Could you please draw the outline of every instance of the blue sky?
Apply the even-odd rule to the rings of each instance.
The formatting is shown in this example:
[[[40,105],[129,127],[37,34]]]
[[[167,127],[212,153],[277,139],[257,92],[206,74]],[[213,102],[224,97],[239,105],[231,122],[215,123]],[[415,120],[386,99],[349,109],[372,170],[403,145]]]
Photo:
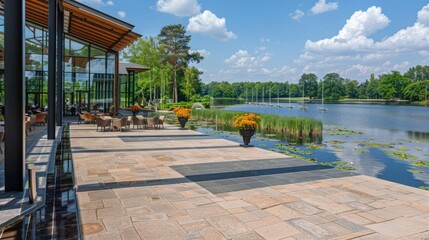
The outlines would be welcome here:
[[[197,67],[204,72],[202,78],[204,82],[217,81],[284,81],[297,82],[302,73],[315,73],[320,79],[328,72],[336,72],[347,78],[363,81],[373,73],[377,75],[395,70],[403,72],[416,65],[429,65],[429,1],[417,0],[402,1],[382,0],[264,0],[152,0],[148,1],[134,0],[79,0],[106,13],[117,17],[135,25],[135,31],[145,36],[156,36],[164,25],[182,23],[192,37],[191,46],[192,50],[201,52],[206,58]]]

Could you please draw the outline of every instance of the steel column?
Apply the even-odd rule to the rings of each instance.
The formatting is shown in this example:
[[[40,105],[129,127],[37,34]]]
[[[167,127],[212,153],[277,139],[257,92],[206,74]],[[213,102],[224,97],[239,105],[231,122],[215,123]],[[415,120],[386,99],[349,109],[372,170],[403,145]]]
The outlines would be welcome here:
[[[114,83],[113,92],[114,90],[113,98],[114,110],[114,114],[118,113],[119,106],[120,102],[119,95],[119,56],[118,52],[115,52],[114,55]]]
[[[24,173],[25,151],[25,127],[24,123],[25,101],[25,8],[25,0],[4,0],[4,21],[5,27],[4,42],[5,96],[5,158],[4,162],[5,172],[5,191],[23,191],[24,187]]]
[[[57,9],[58,7],[57,0],[49,0],[48,26],[49,39],[48,54],[48,110],[47,129],[47,133],[48,139],[52,140],[55,139],[55,130],[56,126],[55,124],[56,116],[55,111],[56,113],[56,82],[55,78],[56,74],[56,35],[57,31],[56,27],[57,19]]]
[[[57,34],[57,47],[58,51],[57,64],[57,110],[56,114],[57,116],[57,126],[62,126],[63,122],[63,110],[64,106],[63,95],[63,72],[64,50],[64,38],[63,40],[64,32],[64,15],[63,11],[58,11]]]

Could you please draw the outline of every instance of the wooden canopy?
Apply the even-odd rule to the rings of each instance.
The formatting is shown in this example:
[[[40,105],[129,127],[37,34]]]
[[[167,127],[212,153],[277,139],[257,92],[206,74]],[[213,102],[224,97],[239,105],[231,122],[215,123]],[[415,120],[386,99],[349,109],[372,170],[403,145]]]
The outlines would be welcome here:
[[[122,50],[130,45],[142,36],[132,31],[135,26],[89,7],[74,0],[60,0],[59,5],[60,11],[64,11],[64,32],[69,35],[99,46],[108,50],[118,51]],[[48,0],[26,0],[26,20],[45,27],[48,27]]]

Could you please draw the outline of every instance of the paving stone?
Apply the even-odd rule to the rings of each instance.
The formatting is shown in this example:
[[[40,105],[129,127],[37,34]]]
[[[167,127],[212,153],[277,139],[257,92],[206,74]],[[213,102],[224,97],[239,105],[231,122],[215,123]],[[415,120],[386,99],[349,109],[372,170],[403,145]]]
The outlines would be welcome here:
[[[268,240],[274,240],[281,239],[295,235],[301,233],[297,229],[288,224],[284,222],[281,222],[276,224],[263,227],[255,230],[259,235]]]
[[[87,235],[89,235],[101,232],[105,229],[101,223],[87,223],[82,225],[82,234]]]
[[[125,209],[121,207],[111,207],[113,208],[109,208],[97,209],[97,218],[99,219],[108,218],[125,216],[126,214]]]
[[[203,218],[211,216],[221,215],[225,215],[229,213],[224,209],[217,205],[208,205],[206,206],[201,206],[197,208],[189,209],[186,210],[191,217],[196,218]]]
[[[224,235],[229,238],[232,238],[238,235],[244,234],[249,232],[249,229],[240,220],[233,216],[228,215],[226,216],[219,216],[209,217],[208,220],[209,223],[218,230]]]
[[[398,238],[407,236],[411,236],[417,234],[422,233],[429,230],[429,224],[419,221],[414,220],[410,218],[401,217],[396,219],[380,223],[372,224],[365,226],[368,228],[379,233],[389,237],[394,238],[392,237]]]
[[[263,240],[265,239],[258,234],[256,233],[249,233],[247,234],[239,235],[235,237],[234,236],[234,240]]]
[[[143,238],[148,239],[153,239],[170,238],[183,235],[185,234],[185,232],[175,220],[155,220],[157,221],[140,222],[136,222],[135,221],[134,226],[139,235]]]
[[[207,240],[224,240],[228,239],[219,231],[214,229],[206,229],[200,232],[201,236],[202,236]]]
[[[328,239],[333,237],[336,235],[334,235],[323,228],[320,227],[312,223],[302,219],[294,219],[287,222],[289,223],[297,229],[298,229],[316,238],[317,239]]]
[[[111,190],[99,190],[97,191],[93,191],[88,193],[89,197],[90,197],[91,201],[102,200],[113,198],[117,198],[116,194]]]
[[[340,220],[336,220],[335,223],[340,225],[352,231],[353,232],[359,232],[367,229],[365,229],[365,228],[360,225],[356,224],[345,219],[338,219]]]
[[[218,204],[222,207],[226,209],[239,208],[248,207],[252,206],[252,205],[242,200],[234,200],[230,201],[220,202]]]
[[[256,216],[255,215],[251,213],[246,211],[246,212],[234,214],[239,220],[245,223],[246,222],[256,221],[261,219],[260,217]]]
[[[104,219],[102,220],[107,231],[120,229],[123,228],[127,228],[132,226],[131,220],[130,218],[126,216],[127,217],[121,217],[108,219]]]
[[[130,227],[132,228],[127,228],[118,230],[120,234],[122,239],[125,240],[136,240],[141,239],[140,237],[134,228],[135,227]]]
[[[266,209],[266,211],[270,213],[275,216],[276,216],[282,220],[287,220],[297,218],[303,216],[304,216],[304,214],[295,210],[284,205],[279,205],[277,206],[271,207]]]
[[[321,212],[321,210],[315,207],[304,202],[298,201],[300,202],[296,202],[288,203],[287,206],[294,209],[307,215],[312,215],[317,214]]]
[[[336,235],[336,236],[340,236],[349,234],[353,233],[352,231],[340,225],[330,222],[326,223],[325,223],[318,225],[321,227]]]

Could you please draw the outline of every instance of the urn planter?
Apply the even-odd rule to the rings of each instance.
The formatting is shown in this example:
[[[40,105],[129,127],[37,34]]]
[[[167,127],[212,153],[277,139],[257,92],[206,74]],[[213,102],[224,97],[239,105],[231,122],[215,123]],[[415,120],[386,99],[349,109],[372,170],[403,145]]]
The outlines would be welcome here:
[[[239,132],[243,139],[243,144],[240,144],[240,146],[245,147],[252,147],[254,146],[249,144],[252,136],[255,134],[255,129],[251,130],[241,130],[240,128]]]
[[[178,121],[179,121],[181,127],[179,128],[182,130],[186,129],[185,126],[188,120],[188,118],[180,117],[178,117]]]

